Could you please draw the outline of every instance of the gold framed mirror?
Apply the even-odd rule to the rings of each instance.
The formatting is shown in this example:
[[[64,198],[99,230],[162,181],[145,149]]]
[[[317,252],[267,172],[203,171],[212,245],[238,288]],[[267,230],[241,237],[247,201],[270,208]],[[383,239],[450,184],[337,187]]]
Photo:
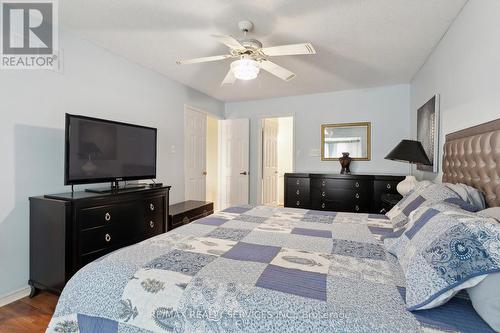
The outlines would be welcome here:
[[[371,122],[359,122],[357,123],[325,124],[321,125],[321,158],[323,161],[334,160],[339,160],[343,152],[348,152],[350,157],[354,160],[369,161],[371,158]]]

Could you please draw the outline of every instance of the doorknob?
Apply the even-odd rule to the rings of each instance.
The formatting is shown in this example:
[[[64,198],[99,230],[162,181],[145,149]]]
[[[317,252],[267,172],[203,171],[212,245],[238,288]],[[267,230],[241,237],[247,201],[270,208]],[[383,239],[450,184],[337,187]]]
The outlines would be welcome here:
[[[207,175],[207,173],[208,172],[204,171],[203,170],[202,175]]]
[[[245,171],[240,173],[242,175],[247,175],[247,172]]]

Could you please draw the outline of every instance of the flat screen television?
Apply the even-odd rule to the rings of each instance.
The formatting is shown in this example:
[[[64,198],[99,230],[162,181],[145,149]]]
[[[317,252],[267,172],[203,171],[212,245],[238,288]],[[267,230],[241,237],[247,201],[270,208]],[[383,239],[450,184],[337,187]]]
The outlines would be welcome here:
[[[65,185],[111,182],[115,182],[129,180],[152,179],[156,178],[157,140],[157,129],[148,127],[76,115],[66,114],[65,147]]]

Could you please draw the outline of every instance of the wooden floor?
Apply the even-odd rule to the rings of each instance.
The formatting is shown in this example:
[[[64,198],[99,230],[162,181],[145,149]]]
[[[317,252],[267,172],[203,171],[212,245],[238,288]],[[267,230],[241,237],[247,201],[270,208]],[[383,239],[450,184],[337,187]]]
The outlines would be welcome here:
[[[58,296],[48,293],[42,292],[32,298],[26,297],[15,302],[0,308],[0,333],[32,333],[45,332],[45,331],[53,313],[58,299]]]

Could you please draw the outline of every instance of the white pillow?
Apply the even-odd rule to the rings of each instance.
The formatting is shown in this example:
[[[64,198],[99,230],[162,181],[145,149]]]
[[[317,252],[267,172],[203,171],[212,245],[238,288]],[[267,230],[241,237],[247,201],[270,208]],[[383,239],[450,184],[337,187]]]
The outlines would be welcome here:
[[[489,208],[479,211],[478,214],[480,215],[494,218],[499,221],[500,221],[500,207],[491,207],[493,208]]]
[[[474,308],[484,321],[495,331],[500,332],[500,273],[491,273],[481,282],[475,286],[467,290]]]

